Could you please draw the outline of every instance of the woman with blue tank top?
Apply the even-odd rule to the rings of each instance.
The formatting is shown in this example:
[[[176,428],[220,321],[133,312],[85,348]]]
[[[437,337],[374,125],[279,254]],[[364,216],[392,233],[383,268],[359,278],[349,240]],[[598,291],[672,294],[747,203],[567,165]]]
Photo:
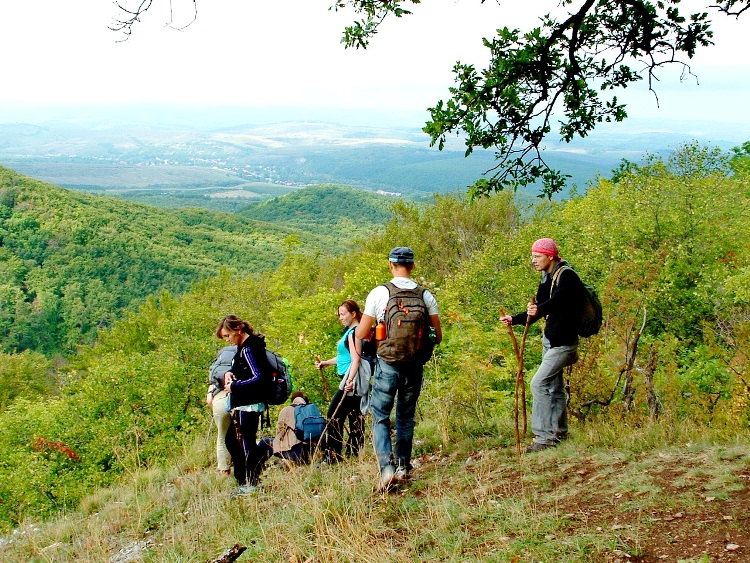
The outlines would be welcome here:
[[[362,315],[359,305],[354,300],[346,300],[338,307],[338,318],[345,328],[344,333],[337,344],[337,355],[333,358],[315,363],[318,369],[335,365],[341,380],[338,390],[332,399],[327,415],[329,421],[324,462],[335,463],[341,460],[344,447],[343,437],[345,421],[348,417],[349,425],[348,438],[346,444],[347,454],[353,457],[357,457],[364,438],[364,418],[360,410],[361,398],[354,393],[354,383],[362,358],[362,342],[353,335]]]

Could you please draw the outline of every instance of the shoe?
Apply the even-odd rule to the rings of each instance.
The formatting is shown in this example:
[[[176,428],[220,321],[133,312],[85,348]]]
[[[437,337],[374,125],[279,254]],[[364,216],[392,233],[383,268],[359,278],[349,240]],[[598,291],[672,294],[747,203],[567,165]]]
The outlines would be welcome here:
[[[379,492],[384,492],[388,490],[393,482],[396,470],[392,464],[389,464],[381,468],[379,486],[378,488]]]
[[[555,447],[557,444],[543,444],[545,443],[534,442],[532,445],[525,449],[525,453],[532,453],[542,451],[546,449]]]
[[[247,496],[255,493],[260,492],[264,489],[262,485],[253,486],[255,485],[241,485],[236,488],[230,493],[230,497],[234,498]]]
[[[409,479],[409,474],[406,468],[402,466],[398,466],[393,477],[393,481],[400,482]]]
[[[231,474],[231,470],[229,469],[225,469],[227,470],[220,470],[219,472],[221,476],[230,476]]]

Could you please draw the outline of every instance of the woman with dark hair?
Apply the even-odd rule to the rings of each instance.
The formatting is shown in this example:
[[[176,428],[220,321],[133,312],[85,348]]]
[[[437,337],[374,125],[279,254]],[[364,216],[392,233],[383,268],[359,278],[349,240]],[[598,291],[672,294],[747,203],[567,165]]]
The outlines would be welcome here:
[[[361,411],[361,397],[355,394],[354,383],[362,360],[362,341],[353,335],[362,315],[359,305],[353,300],[345,300],[338,308],[338,317],[345,330],[337,345],[337,355],[333,358],[315,363],[318,369],[335,365],[341,380],[339,389],[332,399],[327,415],[329,422],[324,461],[328,463],[335,463],[342,460],[344,422],[349,418],[349,429],[347,443],[347,452],[350,456],[357,457],[364,438],[364,418]]]
[[[228,392],[234,430],[230,429],[227,434],[226,443],[231,455],[234,468],[234,475],[240,486],[233,494],[242,495],[254,491],[258,485],[263,462],[257,443],[257,434],[262,414],[265,408],[264,399],[267,390],[271,368],[266,357],[265,336],[255,331],[249,322],[243,320],[236,315],[230,314],[221,319],[215,334],[229,344],[237,346],[237,351],[233,359],[231,369],[224,374],[224,390]]]

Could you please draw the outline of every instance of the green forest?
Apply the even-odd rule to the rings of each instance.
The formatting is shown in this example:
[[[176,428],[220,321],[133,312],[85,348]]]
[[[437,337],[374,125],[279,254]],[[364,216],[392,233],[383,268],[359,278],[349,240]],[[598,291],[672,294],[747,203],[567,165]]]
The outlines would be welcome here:
[[[299,220],[299,209],[284,208],[270,219],[273,224],[234,214],[214,212],[192,208],[167,211],[114,198],[93,196],[42,183],[0,167],[0,352],[39,352],[49,357],[74,351],[78,345],[92,342],[98,330],[109,326],[127,310],[132,311],[148,297],[163,291],[179,294],[186,292],[195,281],[214,277],[224,270],[235,273],[256,274],[275,269],[288,249],[298,245],[333,248],[334,253],[344,252],[354,241],[337,244],[335,214],[329,211],[325,228],[309,228],[313,220]],[[383,197],[371,196],[368,200],[358,199],[360,207],[377,211],[364,219],[362,229],[381,224],[389,214]],[[316,217],[316,207],[309,200],[325,194],[344,201],[355,192],[350,188],[331,186],[310,187],[307,193],[310,217]],[[321,209],[330,209],[330,201],[321,201]],[[341,232],[350,232],[350,227],[341,226]],[[345,216],[350,210],[342,209],[339,216]]]
[[[439,195],[429,205],[399,200],[345,253],[341,232],[324,239],[323,230],[271,227],[237,216],[192,210],[165,211],[116,200],[83,195],[40,184],[3,169],[0,190],[0,288],[4,350],[0,367],[3,402],[0,417],[0,524],[6,531],[30,519],[49,518],[76,507],[97,488],[111,486],[140,469],[168,466],[206,432],[205,388],[208,366],[222,343],[212,333],[219,318],[233,311],[267,335],[267,344],[290,360],[297,386],[322,405],[326,402],[315,356],[329,357],[341,332],[335,307],[347,297],[363,303],[369,289],[388,279],[387,250],[396,245],[411,245],[417,257],[416,277],[436,290],[445,337],[428,366],[417,431],[420,451],[441,452],[467,436],[491,435],[511,419],[517,366],[510,337],[498,319],[502,313],[523,310],[539,280],[529,264],[530,243],[543,236],[555,238],[562,254],[587,282],[595,286],[604,306],[604,326],[598,335],[582,341],[580,361],[568,372],[573,433],[601,420],[634,428],[652,423],[674,428],[686,424],[708,427],[727,440],[750,427],[750,292],[750,142],[728,154],[695,143],[679,148],[669,158],[651,157],[638,165],[627,162],[580,194],[559,202],[542,201],[530,212],[507,191],[473,200],[459,195]],[[318,199],[289,199],[288,211],[275,216],[270,210],[262,218],[283,223],[285,215],[298,213],[309,224],[336,224],[328,212],[335,203],[324,189],[318,220],[304,215]],[[524,368],[532,374],[541,354],[538,325],[530,329]],[[345,206],[346,230],[365,221],[362,211]],[[86,310],[81,295],[99,295]],[[245,215],[260,219],[264,203]],[[138,269],[122,257],[143,259]],[[38,340],[55,341],[51,349]]]

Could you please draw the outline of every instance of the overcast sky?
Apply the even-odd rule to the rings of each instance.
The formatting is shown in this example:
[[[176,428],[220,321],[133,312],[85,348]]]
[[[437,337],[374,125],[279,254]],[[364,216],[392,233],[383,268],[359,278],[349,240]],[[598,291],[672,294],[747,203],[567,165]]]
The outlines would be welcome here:
[[[181,32],[164,25],[169,21],[168,0],[157,0],[127,42],[107,28],[118,13],[113,3],[102,0],[6,0],[0,8],[0,45],[3,79],[0,89],[0,121],[19,121],[47,115],[29,109],[56,106],[79,106],[68,111],[70,118],[95,105],[158,103],[174,105],[231,105],[257,108],[290,106],[308,108],[313,119],[318,108],[396,112],[424,117],[424,110],[447,96],[453,81],[451,69],[456,60],[484,65],[489,54],[480,41],[501,26],[530,28],[542,12],[554,9],[557,2],[505,0],[499,5],[491,0],[427,0],[413,8],[414,15],[387,21],[366,51],[342,48],[340,40],[344,26],[354,19],[353,11],[335,12],[327,10],[334,0],[197,0],[198,19]],[[658,88],[660,108],[643,85],[620,97],[631,102],[628,112],[632,118],[682,118],[750,125],[747,101],[750,97],[750,62],[747,57],[748,18],[737,22],[716,16],[716,46],[700,52],[691,64],[701,83],[690,80],[680,83],[677,73],[664,73]],[[172,0],[176,26],[190,22],[191,0]]]

